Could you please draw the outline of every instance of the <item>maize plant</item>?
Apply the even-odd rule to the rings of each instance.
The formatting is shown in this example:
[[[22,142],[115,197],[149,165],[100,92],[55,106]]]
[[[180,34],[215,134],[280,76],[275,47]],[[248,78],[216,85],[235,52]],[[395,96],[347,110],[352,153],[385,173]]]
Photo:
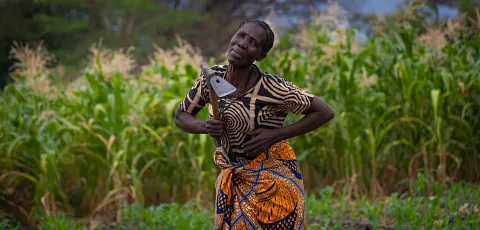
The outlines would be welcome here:
[[[166,51],[158,47],[148,65],[142,67],[140,72],[133,72],[134,62],[129,50],[113,51],[92,45],[88,66],[79,73],[79,78],[66,86],[55,83],[56,73],[44,66],[53,59],[41,46],[35,50],[15,43],[11,55],[20,62],[14,73],[15,82],[4,89],[0,98],[0,200],[8,212],[26,224],[35,225],[40,217],[69,212],[93,227],[113,217],[122,222],[122,206],[133,203],[145,205],[195,200],[210,206],[214,198],[214,184],[218,171],[212,160],[213,141],[208,135],[189,135],[176,128],[173,114],[199,74],[199,64],[204,58],[187,43],[180,40],[177,48]],[[257,64],[266,72],[277,74],[321,97],[333,107],[337,117],[323,127],[309,134],[293,138],[291,142],[296,151],[304,177],[306,191],[311,193],[328,185],[338,190],[344,190],[347,200],[362,195],[378,196],[401,192],[433,194],[460,180],[479,182],[480,116],[480,37],[478,33],[466,36],[471,30],[455,19],[446,24],[420,30],[406,21],[385,20],[380,30],[363,42],[356,40],[356,30],[342,27],[326,28],[322,23],[330,17],[321,17],[309,26],[300,28],[299,37],[285,35],[279,40],[269,57]],[[372,209],[365,211],[373,221],[380,210]],[[410,218],[399,209],[393,207],[399,219]],[[204,120],[207,116],[205,109],[198,116]],[[299,118],[288,117],[287,124]],[[420,186],[417,175],[423,175]],[[219,64],[213,60],[209,60],[210,65]]]

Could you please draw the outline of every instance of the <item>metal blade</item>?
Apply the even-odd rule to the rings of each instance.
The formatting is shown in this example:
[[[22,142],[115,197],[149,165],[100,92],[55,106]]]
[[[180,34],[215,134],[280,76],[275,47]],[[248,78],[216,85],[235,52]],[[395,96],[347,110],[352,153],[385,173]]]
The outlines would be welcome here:
[[[206,77],[208,79],[212,76],[213,72],[213,71],[208,64],[204,63],[203,64],[202,62],[201,67],[203,73]]]
[[[227,81],[219,76],[213,75],[215,76],[211,76],[210,81],[211,85],[213,89],[219,97],[223,97],[228,95],[236,91],[236,88]]]

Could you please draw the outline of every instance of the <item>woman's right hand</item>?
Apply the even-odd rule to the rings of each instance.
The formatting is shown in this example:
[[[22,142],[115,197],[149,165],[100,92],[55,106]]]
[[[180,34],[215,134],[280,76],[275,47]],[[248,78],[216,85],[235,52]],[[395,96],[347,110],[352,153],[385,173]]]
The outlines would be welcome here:
[[[205,121],[205,126],[208,134],[213,137],[219,139],[223,130],[224,126],[222,121],[210,118]]]

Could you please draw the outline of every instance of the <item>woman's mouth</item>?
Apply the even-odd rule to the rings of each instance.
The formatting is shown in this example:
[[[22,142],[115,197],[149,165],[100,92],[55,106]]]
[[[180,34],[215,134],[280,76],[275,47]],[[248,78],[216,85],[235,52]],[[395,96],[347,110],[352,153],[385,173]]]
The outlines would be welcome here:
[[[233,55],[239,58],[243,58],[243,55],[239,54],[240,53],[234,52],[236,51],[232,49],[231,52]]]

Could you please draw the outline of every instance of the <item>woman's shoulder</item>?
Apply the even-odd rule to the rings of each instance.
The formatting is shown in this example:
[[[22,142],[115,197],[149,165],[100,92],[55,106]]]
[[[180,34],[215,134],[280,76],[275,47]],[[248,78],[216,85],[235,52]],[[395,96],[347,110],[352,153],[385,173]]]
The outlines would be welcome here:
[[[216,64],[211,67],[211,68],[217,76],[218,75],[222,76],[226,73],[228,66],[227,64]]]
[[[281,90],[285,92],[301,92],[306,94],[309,96],[313,96],[309,93],[304,89],[300,87],[293,82],[289,80],[288,80],[281,76],[277,74],[267,73],[269,72],[263,72],[264,81],[263,81],[265,84],[274,85],[275,88]]]
[[[282,82],[286,82],[286,80],[282,77],[280,75],[266,72],[263,72],[264,77],[270,80],[272,80],[280,83]]]
[[[216,64],[212,66],[211,69],[215,71],[226,71],[228,67],[228,64]]]
[[[294,84],[284,78],[278,74],[265,72],[266,71],[262,71],[264,80],[264,82],[277,85],[277,87],[289,87],[287,86]]]

